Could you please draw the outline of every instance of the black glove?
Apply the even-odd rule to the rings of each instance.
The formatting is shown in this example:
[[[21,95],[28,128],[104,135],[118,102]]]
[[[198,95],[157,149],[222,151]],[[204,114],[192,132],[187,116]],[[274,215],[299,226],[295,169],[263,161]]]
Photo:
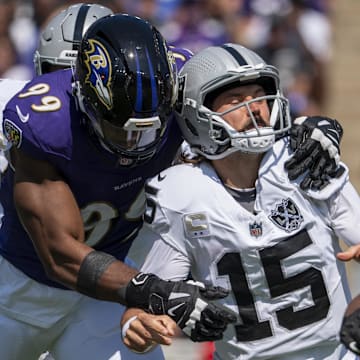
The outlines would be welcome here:
[[[139,273],[128,285],[126,289],[126,301],[129,306],[141,308],[149,311],[154,314],[166,314],[174,320],[187,336],[188,336],[194,341],[213,341],[222,339],[225,330],[228,324],[236,322],[236,316],[231,312],[223,308],[208,301],[224,298],[228,295],[228,291],[220,287],[205,286],[200,283],[195,284],[191,282],[179,281],[165,281],[152,274]]]
[[[340,338],[342,343],[349,349],[356,354],[360,355],[360,308],[348,316],[344,317],[341,328],[340,333]]]
[[[319,116],[314,116],[310,117],[300,117],[294,120],[290,133],[290,146],[294,153],[291,159],[285,163],[285,167],[288,171],[289,180],[295,180],[299,175],[308,172],[299,186],[304,190],[309,189],[320,190],[328,184],[330,178],[340,177],[343,173],[345,169],[339,165],[340,155],[340,142],[343,134],[343,130],[340,124],[335,119]]]

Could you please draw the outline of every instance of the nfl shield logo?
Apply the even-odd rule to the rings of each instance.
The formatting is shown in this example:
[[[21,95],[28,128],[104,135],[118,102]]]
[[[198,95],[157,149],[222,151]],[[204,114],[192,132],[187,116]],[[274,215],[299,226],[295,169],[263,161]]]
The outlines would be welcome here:
[[[253,224],[249,224],[249,231],[251,236],[258,237],[262,235],[262,223],[260,223],[254,222]]]

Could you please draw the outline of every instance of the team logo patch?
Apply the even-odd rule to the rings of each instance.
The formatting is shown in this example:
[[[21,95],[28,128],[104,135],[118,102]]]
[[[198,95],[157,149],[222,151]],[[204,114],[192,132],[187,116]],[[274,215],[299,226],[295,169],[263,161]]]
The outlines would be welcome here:
[[[15,147],[19,148],[21,146],[22,138],[22,130],[16,125],[11,121],[5,118],[3,126],[4,128],[4,133],[6,137],[7,140],[12,143]]]
[[[196,238],[200,237],[209,236],[210,234],[210,228],[207,217],[205,213],[197,213],[193,214],[188,214],[184,215],[183,219],[184,229],[186,234],[188,238]]]
[[[250,235],[254,237],[258,237],[262,235],[262,224],[261,222],[259,223],[255,222],[251,224],[249,224],[249,229]]]
[[[282,229],[289,233],[298,229],[303,221],[304,220],[298,208],[292,200],[290,198],[286,199],[283,199],[280,204],[276,204],[275,210],[271,210],[271,214],[269,218],[273,223]]]
[[[86,51],[85,52],[86,59],[85,62],[88,72],[85,81],[93,88],[97,95],[100,101],[105,105],[107,109],[111,109],[113,104],[111,91],[110,90],[110,86],[112,78],[112,69],[111,64],[110,57],[107,51],[103,45],[98,41],[90,38],[89,42],[90,46],[90,50]]]

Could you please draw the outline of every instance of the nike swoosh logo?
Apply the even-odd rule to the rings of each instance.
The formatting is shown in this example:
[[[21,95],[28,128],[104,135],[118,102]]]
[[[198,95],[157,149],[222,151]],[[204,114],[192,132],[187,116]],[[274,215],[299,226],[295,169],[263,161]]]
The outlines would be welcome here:
[[[349,347],[351,350],[357,354],[360,354],[360,349],[358,347],[356,342],[355,341],[351,341],[353,342],[349,343]]]
[[[181,303],[169,309],[168,310],[168,315],[173,316],[173,317],[176,316],[175,312],[178,308],[182,307],[185,303]]]
[[[159,182],[165,179],[166,177],[166,175],[162,176],[161,177],[161,173],[159,173],[158,176],[158,180]]]
[[[18,106],[19,105],[16,105],[16,109],[17,113],[18,116],[21,121],[21,122],[25,123],[28,122],[29,118],[29,113],[28,113],[25,115],[23,114]]]
[[[169,298],[167,299],[172,300],[184,297],[188,297],[191,295],[188,293],[180,293],[172,292],[169,297]]]

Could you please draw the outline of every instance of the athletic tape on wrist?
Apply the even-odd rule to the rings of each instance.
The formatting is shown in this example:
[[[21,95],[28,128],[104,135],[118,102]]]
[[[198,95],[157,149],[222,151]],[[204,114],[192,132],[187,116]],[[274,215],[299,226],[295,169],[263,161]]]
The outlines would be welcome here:
[[[135,315],[128,319],[122,327],[122,331],[121,331],[123,342],[125,338],[126,337],[126,333],[130,326],[133,321],[137,319],[137,316]],[[131,348],[130,349],[132,352],[140,354],[148,352],[154,348],[157,344],[153,343],[155,344],[150,345],[142,351],[137,351]]]
[[[126,333],[129,328],[131,323],[138,318],[137,317],[136,315],[128,319],[122,327],[122,339],[124,340],[125,336],[126,338]]]
[[[115,257],[109,254],[103,252],[97,251],[92,251],[85,257],[80,266],[77,279],[77,290],[82,293],[91,297],[96,297],[97,293],[97,288],[98,280],[107,269],[116,259]]]

